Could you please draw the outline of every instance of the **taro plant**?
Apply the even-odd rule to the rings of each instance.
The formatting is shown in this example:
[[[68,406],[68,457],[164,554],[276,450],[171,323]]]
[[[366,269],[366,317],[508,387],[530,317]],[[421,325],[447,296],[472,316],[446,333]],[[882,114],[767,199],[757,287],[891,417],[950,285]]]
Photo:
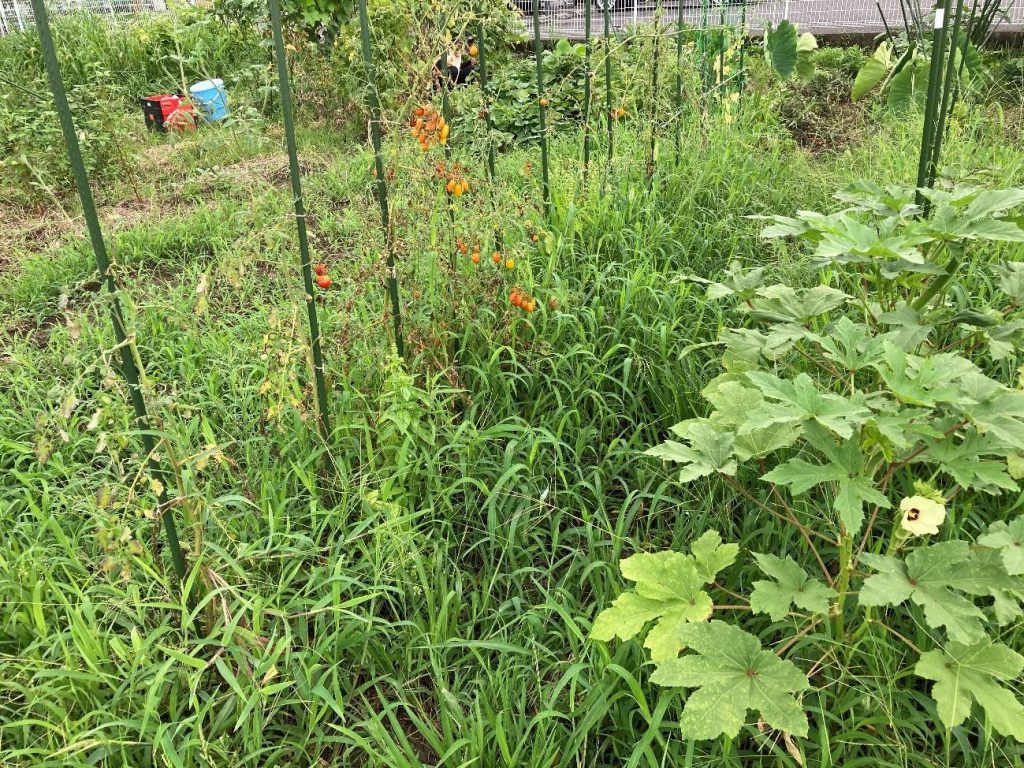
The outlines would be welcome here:
[[[866,639],[888,635],[888,642],[905,644],[921,687],[929,684],[939,720],[949,729],[980,713],[993,731],[1024,742],[1024,706],[1011,688],[1024,666],[1011,638],[1024,613],[1024,515],[1011,520],[1005,494],[1018,492],[1024,472],[1024,393],[1017,361],[1024,335],[1024,261],[1011,260],[1024,241],[1019,215],[1024,189],[937,188],[921,190],[933,213],[925,219],[913,188],[859,183],[838,194],[843,209],[829,215],[804,211],[793,217],[773,217],[762,235],[808,243],[821,283],[804,287],[768,283],[766,270],[733,267],[721,281],[687,278],[705,284],[708,299],[727,302],[734,320],[710,346],[720,348],[721,373],[703,389],[711,414],[674,425],[674,438],[648,451],[651,456],[680,465],[679,481],[718,479],[737,494],[748,514],[776,516],[795,532],[790,549],[751,555],[763,577],[753,581],[746,596],[721,587],[723,574],[742,554],[712,531],[693,541],[690,552],[637,553],[621,562],[622,575],[636,584],[597,616],[590,635],[597,640],[630,639],[645,632],[656,684],[690,689],[679,723],[688,740],[737,735],[750,709],[768,726],[785,732],[788,746],[810,730],[801,692],[851,678]],[[790,654],[811,632],[834,662],[801,668]]]

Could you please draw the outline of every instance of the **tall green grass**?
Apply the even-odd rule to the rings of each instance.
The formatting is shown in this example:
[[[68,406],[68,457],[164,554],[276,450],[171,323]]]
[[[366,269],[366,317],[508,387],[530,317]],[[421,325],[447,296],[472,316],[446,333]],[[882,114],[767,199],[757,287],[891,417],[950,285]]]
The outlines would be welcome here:
[[[552,140],[552,195],[557,211],[543,249],[528,242],[523,219],[540,222],[538,177],[521,172],[530,151],[499,155],[494,206],[483,182],[456,215],[458,232],[505,231],[519,263],[514,276],[459,261],[453,306],[444,272],[447,213],[414,169],[424,161],[394,138],[386,162],[395,168],[402,298],[413,357],[407,370],[389,354],[369,153],[322,154],[305,181],[314,257],[328,260],[337,284],[321,308],[335,429],[328,456],[336,470],[327,481],[319,470],[325,448],[316,440],[286,190],[248,181],[242,195],[221,177],[213,197],[190,211],[127,228],[111,238],[144,359],[160,433],[180,470],[175,496],[187,501],[194,558],[212,587],[201,606],[181,605],[165,556],[150,553],[152,493],[135,473],[128,413],[107,368],[111,337],[80,246],[25,261],[0,283],[0,533],[0,764],[15,766],[434,766],[797,766],[783,745],[751,723],[737,740],[686,744],[678,738],[679,695],[649,685],[640,647],[587,642],[592,615],[620,591],[617,558],[639,549],[678,546],[711,526],[750,549],[782,551],[789,534],[717,482],[683,489],[669,471],[641,455],[672,424],[695,413],[699,390],[717,372],[693,344],[713,340],[722,320],[680,274],[713,275],[734,258],[801,279],[802,255],[759,240],[751,215],[828,207],[831,191],[860,176],[883,181],[912,177],[918,124],[874,117],[862,142],[818,158],[799,150],[765,105],[753,99],[733,126],[685,123],[679,164],[647,195],[642,164],[648,133],[628,121],[616,127],[616,162],[583,198],[578,190],[578,134]],[[900,646],[872,637],[874,646],[848,678],[808,694],[813,736],[799,745],[807,766],[1001,766],[1022,764],[1020,749],[974,728],[942,732],[923,688],[893,677],[908,666]],[[1021,180],[1024,152],[1003,142],[999,118],[977,110],[954,124],[945,162],[958,173],[996,166],[1005,185]],[[529,287],[544,308],[529,317],[511,310],[505,296],[512,279]],[[450,366],[443,351],[451,328],[460,329],[460,364]],[[809,667],[822,654],[812,633],[795,649]],[[202,134],[182,150],[201,152]],[[740,568],[728,588],[744,589]]]

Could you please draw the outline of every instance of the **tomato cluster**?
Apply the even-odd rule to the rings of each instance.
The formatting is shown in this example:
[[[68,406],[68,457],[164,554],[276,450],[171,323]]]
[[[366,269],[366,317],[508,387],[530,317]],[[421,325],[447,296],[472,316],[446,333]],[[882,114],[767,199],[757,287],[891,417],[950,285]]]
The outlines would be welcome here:
[[[332,284],[332,279],[328,276],[326,264],[319,263],[314,266],[315,282],[319,288],[324,290],[329,289]]]
[[[431,143],[447,144],[450,128],[443,117],[431,105],[416,107],[409,121],[411,135],[418,140],[422,151],[426,152],[430,147]]]
[[[515,306],[530,314],[534,312],[536,308],[536,299],[528,294],[514,287],[511,292],[509,298],[510,302]]]
[[[437,162],[434,168],[434,177],[445,182],[445,189],[447,193],[456,197],[460,197],[471,189],[468,180],[464,177],[462,167],[458,164],[454,164],[448,168],[444,162]]]

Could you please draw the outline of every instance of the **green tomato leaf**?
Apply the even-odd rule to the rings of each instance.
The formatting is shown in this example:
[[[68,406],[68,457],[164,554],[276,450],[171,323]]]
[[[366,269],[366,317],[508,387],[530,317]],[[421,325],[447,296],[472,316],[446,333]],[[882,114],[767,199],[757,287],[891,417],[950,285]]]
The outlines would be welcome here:
[[[685,739],[709,739],[724,735],[735,738],[746,718],[747,710],[755,710],[769,726],[805,738],[808,730],[807,716],[793,694],[807,690],[810,686],[806,676],[791,662],[762,649],[757,637],[727,623],[715,620],[709,623],[689,624],[679,629],[680,640],[695,653],[660,663],[651,678],[652,682],[664,686],[696,688],[688,697],[679,723]]]
[[[970,558],[970,549],[965,541],[948,541],[916,549],[907,556],[905,561],[894,557],[872,554],[861,555],[861,561],[880,572],[865,579],[859,595],[859,602],[865,606],[899,605],[909,599],[923,608],[926,623],[933,628],[945,627],[951,640],[972,644],[985,636],[982,620],[985,614],[972,602],[951,590],[959,588],[959,580],[963,573],[962,567]]]
[[[960,725],[971,714],[972,706],[975,702],[984,710],[989,724],[1000,734],[1024,741],[1024,706],[1011,689],[1000,684],[1015,680],[1024,670],[1024,657],[1005,645],[984,638],[973,644],[949,642],[944,650],[933,650],[923,654],[914,668],[916,675],[935,682],[931,692],[936,703],[939,717],[948,729]]]
[[[767,613],[773,621],[781,621],[788,613],[792,605],[815,614],[824,615],[828,613],[830,601],[837,593],[817,579],[813,579],[790,557],[782,558],[769,554],[753,553],[761,570],[775,581],[756,581],[750,596],[750,607],[754,613]]]

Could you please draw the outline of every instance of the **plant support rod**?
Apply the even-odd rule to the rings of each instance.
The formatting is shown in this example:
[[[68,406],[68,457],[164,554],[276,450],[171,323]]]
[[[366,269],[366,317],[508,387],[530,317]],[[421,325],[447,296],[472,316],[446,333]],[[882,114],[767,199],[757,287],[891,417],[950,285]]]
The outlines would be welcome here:
[[[381,215],[385,245],[388,290],[391,300],[396,352],[401,357],[405,358],[405,348],[402,329],[397,273],[394,255],[388,203],[386,175],[381,152],[380,108],[371,48],[368,14],[365,0],[359,0],[358,6],[362,48],[367,84],[367,97],[370,116],[370,133],[374,154],[376,174],[377,194]]]
[[[303,282],[306,302],[314,379],[319,415],[319,425],[322,438],[326,442],[330,441],[331,432],[328,394],[325,380],[321,336],[315,298],[315,291],[306,224],[306,218],[298,157],[286,55],[283,40],[279,0],[269,0],[270,11],[284,128],[288,155]]]
[[[540,35],[540,0],[533,0],[534,42],[534,48],[536,69],[538,118],[539,124],[542,171],[542,191],[545,217],[550,217],[550,201],[548,142],[546,124],[546,102],[543,69],[542,45]]]
[[[100,279],[110,295],[110,313],[120,358],[121,372],[129,388],[131,402],[144,450],[143,460],[159,489],[158,502],[173,565],[179,580],[184,581],[187,574],[185,559],[180,544],[171,506],[167,496],[167,476],[156,460],[156,442],[150,427],[147,409],[140,381],[140,372],[133,355],[133,344],[129,343],[123,314],[97,214],[56,54],[44,0],[33,0],[32,4],[47,74],[66,145],[67,154],[81,202],[84,216]]]

